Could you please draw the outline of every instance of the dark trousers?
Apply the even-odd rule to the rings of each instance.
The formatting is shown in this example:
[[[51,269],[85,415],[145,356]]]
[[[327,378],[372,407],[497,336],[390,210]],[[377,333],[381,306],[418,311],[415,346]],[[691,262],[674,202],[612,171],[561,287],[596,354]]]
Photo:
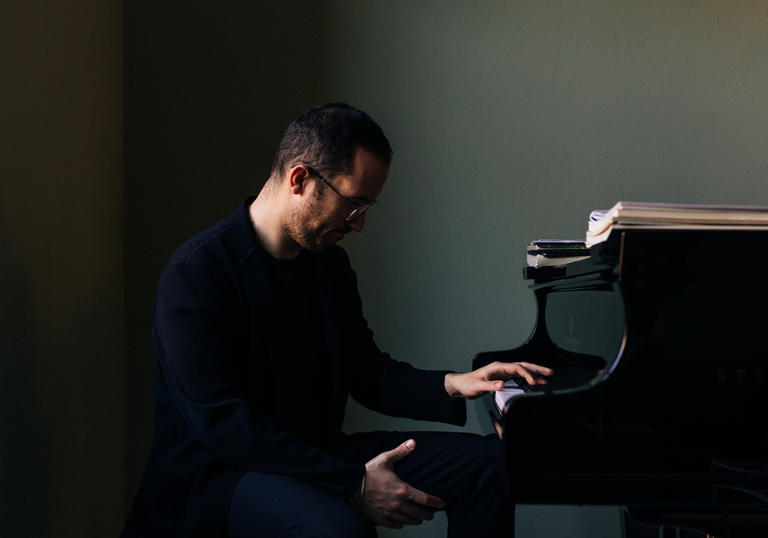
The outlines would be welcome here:
[[[443,499],[448,520],[448,536],[452,538],[480,536],[490,538],[514,535],[514,507],[509,498],[509,485],[504,472],[502,443],[497,437],[482,437],[472,434],[436,432],[373,432],[353,434],[328,450],[347,461],[365,463],[379,454],[394,448],[409,438],[416,439],[416,450],[396,464],[395,473],[411,486]],[[360,510],[346,503],[344,499],[319,487],[284,476],[248,472],[240,481],[233,495],[228,522],[228,533],[231,538],[241,538],[261,536],[280,537],[376,537],[374,526]]]

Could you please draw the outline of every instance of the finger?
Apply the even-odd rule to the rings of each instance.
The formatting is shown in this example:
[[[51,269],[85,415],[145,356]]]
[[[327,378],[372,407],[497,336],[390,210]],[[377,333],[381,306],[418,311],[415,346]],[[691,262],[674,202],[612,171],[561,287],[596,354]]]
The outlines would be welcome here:
[[[395,448],[389,451],[382,453],[381,455],[387,462],[392,463],[396,462],[404,458],[412,452],[415,448],[416,444],[413,439],[408,439],[403,443]]]
[[[465,398],[473,398],[490,391],[497,391],[502,389],[504,385],[504,380],[498,379],[484,379],[480,377],[476,377],[468,380],[468,384],[464,387],[463,392]]]
[[[554,370],[550,368],[535,364],[526,362],[521,362],[517,364],[519,364],[529,371],[534,372],[540,375],[548,376],[553,374]]]
[[[498,391],[504,388],[504,381],[498,380],[492,380],[488,381],[483,381],[478,384],[478,392]]]
[[[529,363],[499,363],[499,369],[494,373],[497,377],[500,374],[504,374],[508,376],[518,375],[524,379],[528,384],[532,385],[547,382],[538,375],[551,375],[554,371],[545,367]]]
[[[520,364],[517,374],[521,376],[530,385],[534,385],[542,383],[546,383],[546,380],[540,377],[535,376],[533,373],[521,365]]]
[[[512,362],[506,363],[497,361],[487,366],[488,372],[492,372],[492,374],[500,374],[513,375],[518,373],[519,367],[521,367],[536,374],[548,376],[554,373],[553,369],[532,363],[524,362]]]
[[[428,494],[422,491],[412,487],[409,487],[407,498],[411,501],[428,509],[441,510],[446,506],[443,500],[437,497]]]
[[[534,376],[520,363],[501,363],[497,362],[489,365],[489,369],[485,374],[486,376],[495,387],[500,381],[502,385],[504,381],[515,376],[521,377],[530,383]]]
[[[426,520],[432,520],[434,516],[436,510],[432,508],[428,508],[416,503],[412,502],[407,502],[400,511],[406,513],[412,517],[421,521]]]

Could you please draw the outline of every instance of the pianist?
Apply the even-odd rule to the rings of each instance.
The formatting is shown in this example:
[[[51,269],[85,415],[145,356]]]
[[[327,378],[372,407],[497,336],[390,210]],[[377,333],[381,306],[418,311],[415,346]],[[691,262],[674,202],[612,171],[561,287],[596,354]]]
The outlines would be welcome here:
[[[463,425],[466,415],[464,400],[501,388],[502,380],[515,375],[537,384],[549,370],[527,363],[494,364],[468,373],[418,370],[379,351],[365,322],[353,272],[344,251],[335,245],[349,231],[361,231],[387,176],[392,149],[378,125],[363,112],[343,104],[329,104],[310,109],[289,126],[278,149],[270,176],[258,197],[246,199],[232,215],[188,241],[173,254],[161,277],[152,314],[156,364],[154,444],[123,537],[174,536],[375,536],[375,525],[397,528],[431,519],[435,511],[446,510],[450,536],[508,536],[513,519],[499,441],[470,434],[431,432],[378,432],[347,435],[340,432],[348,395],[369,408],[392,415]]]

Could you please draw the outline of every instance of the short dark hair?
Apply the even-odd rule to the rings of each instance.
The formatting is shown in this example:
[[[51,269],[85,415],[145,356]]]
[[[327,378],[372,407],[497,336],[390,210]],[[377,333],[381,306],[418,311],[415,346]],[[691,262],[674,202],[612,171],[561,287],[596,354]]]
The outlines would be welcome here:
[[[272,175],[281,176],[287,166],[300,162],[308,163],[317,169],[331,174],[348,173],[351,169],[356,148],[361,147],[369,151],[387,164],[391,163],[392,149],[380,126],[364,112],[345,103],[328,103],[316,106],[303,113],[289,125],[283,136],[272,165]]]

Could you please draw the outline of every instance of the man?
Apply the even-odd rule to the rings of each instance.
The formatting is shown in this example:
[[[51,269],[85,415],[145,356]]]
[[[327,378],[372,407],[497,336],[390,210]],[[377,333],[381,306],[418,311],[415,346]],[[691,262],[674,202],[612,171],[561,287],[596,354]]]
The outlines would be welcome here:
[[[270,176],[257,198],[248,198],[234,214],[188,241],[173,254],[160,280],[152,316],[157,365],[155,439],[143,480],[123,536],[375,536],[375,524],[397,528],[431,519],[436,510],[446,510],[454,537],[479,532],[487,537],[509,532],[512,514],[498,443],[470,434],[377,432],[346,435],[340,432],[348,395],[367,407],[390,415],[463,424],[466,417],[464,400],[501,388],[502,380],[517,375],[534,385],[552,372],[532,364],[496,364],[468,373],[420,370],[392,359],[378,349],[364,320],[354,274],[343,250],[335,244],[351,231],[360,231],[386,180],[392,151],[380,127],[363,111],[338,103],[311,108],[288,127],[277,152]]]

